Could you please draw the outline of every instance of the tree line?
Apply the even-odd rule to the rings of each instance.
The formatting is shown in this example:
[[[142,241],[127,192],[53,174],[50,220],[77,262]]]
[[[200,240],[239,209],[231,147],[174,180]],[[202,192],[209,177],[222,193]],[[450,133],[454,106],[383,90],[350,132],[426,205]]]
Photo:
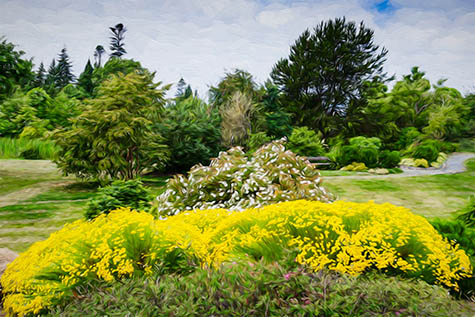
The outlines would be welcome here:
[[[94,63],[88,60],[82,73],[77,78],[72,72],[70,59],[64,47],[46,70],[42,62],[34,72],[32,60],[23,59],[24,52],[15,49],[15,45],[3,39],[0,45],[0,137],[46,138],[55,140],[60,149],[56,162],[63,171],[83,177],[130,179],[156,170],[185,171],[197,163],[206,164],[221,151],[232,146],[241,146],[250,151],[271,140],[290,136],[296,143],[317,142],[321,151],[329,151],[336,146],[346,144],[355,136],[375,137],[381,140],[382,149],[402,151],[411,144],[430,139],[442,142],[454,142],[475,137],[475,94],[462,95],[456,88],[445,87],[443,80],[433,84],[417,66],[388,89],[388,84],[395,79],[383,70],[388,51],[374,43],[374,32],[362,22],[358,24],[341,17],[322,22],[302,33],[291,46],[289,56],[276,62],[266,82],[258,84],[249,71],[239,69],[226,73],[217,85],[210,87],[208,100],[200,99],[182,77],[177,85],[175,98],[166,99],[165,94],[172,87],[155,80],[156,73],[143,67],[140,62],[126,58],[125,39],[126,27],[120,23],[110,28],[109,60],[105,61],[106,51],[101,44],[93,51]],[[418,135],[408,145],[402,141],[412,131]]]

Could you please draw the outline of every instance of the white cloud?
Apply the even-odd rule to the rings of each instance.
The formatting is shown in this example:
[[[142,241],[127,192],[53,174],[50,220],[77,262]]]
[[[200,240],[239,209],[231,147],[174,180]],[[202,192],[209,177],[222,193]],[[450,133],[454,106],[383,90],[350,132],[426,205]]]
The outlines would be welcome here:
[[[401,0],[391,1],[397,10],[391,14],[381,14],[369,8],[375,2],[356,0],[286,1],[217,0],[110,0],[44,1],[26,0],[0,1],[0,32],[26,52],[38,65],[42,60],[47,66],[64,45],[68,48],[76,73],[80,73],[98,43],[108,48],[108,27],[120,22],[128,28],[125,40],[128,57],[141,61],[144,66],[157,71],[159,79],[166,83],[175,83],[182,77],[205,96],[209,84],[216,84],[223,75],[225,70],[243,68],[253,73],[259,82],[266,80],[270,71],[277,60],[288,55],[289,47],[305,29],[312,28],[321,21],[345,15],[348,20],[364,20],[366,25],[375,30],[375,43],[386,47],[389,51],[386,69],[390,74],[402,75],[408,73],[413,65],[417,65],[427,72],[429,78],[434,81],[443,77],[450,78],[446,83],[464,91],[475,86],[473,75],[475,71],[475,7],[471,1],[417,1]]]

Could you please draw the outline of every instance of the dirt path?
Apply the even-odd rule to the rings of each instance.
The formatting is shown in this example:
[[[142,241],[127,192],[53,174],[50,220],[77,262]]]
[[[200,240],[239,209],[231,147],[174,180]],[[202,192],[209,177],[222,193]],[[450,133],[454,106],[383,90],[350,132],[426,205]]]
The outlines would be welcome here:
[[[24,188],[4,195],[0,195],[0,207],[2,207],[19,203],[34,197],[55,187],[65,186],[74,182],[75,181],[67,181],[61,180],[59,181],[51,181],[43,182],[34,185],[30,187]]]
[[[452,153],[442,167],[438,169],[432,168],[422,168],[402,167],[403,173],[398,174],[378,175],[361,175],[339,176],[328,176],[323,179],[335,179],[340,178],[351,179],[374,178],[397,178],[408,177],[421,176],[432,175],[449,174],[453,174],[460,173],[466,171],[465,161],[471,158],[475,158],[475,153]]]

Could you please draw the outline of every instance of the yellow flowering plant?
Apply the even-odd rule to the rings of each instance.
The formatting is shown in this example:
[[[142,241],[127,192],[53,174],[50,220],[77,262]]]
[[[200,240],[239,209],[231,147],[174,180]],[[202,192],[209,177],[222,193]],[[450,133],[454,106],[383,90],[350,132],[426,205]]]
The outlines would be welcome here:
[[[8,314],[36,314],[71,294],[74,287],[95,279],[113,282],[119,279],[150,274],[154,271],[173,272],[188,272],[198,265],[215,268],[226,262],[258,260],[302,264],[316,271],[324,268],[353,275],[357,275],[374,270],[394,274],[418,278],[454,289],[458,288],[458,281],[470,276],[472,272],[469,259],[465,252],[439,235],[425,218],[413,214],[407,209],[389,204],[337,202],[332,203],[298,200],[241,211],[232,211],[224,209],[200,210],[188,210],[166,219],[156,220],[149,214],[122,208],[91,221],[80,220],[51,235],[47,240],[36,243],[9,266],[0,280],[5,295],[4,308]]]

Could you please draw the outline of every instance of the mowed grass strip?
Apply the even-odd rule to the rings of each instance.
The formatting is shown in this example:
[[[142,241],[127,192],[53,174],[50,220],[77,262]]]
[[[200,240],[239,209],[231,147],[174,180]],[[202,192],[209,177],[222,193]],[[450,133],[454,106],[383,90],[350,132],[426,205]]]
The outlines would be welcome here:
[[[6,247],[17,252],[25,251],[33,242],[46,239],[52,232],[57,231],[65,224],[82,218],[86,201],[68,202],[59,202],[22,204],[7,206],[0,208],[0,247]]]
[[[409,208],[415,213],[429,217],[449,217],[451,213],[459,209],[466,203],[467,199],[470,195],[475,193],[475,159],[471,159],[466,162],[467,171],[462,173],[456,174],[423,176],[400,178],[356,179],[345,179],[345,177],[328,179],[324,179],[324,184],[332,193],[336,194],[338,199],[357,202],[364,202],[369,200],[373,200],[378,203],[388,202]]]

